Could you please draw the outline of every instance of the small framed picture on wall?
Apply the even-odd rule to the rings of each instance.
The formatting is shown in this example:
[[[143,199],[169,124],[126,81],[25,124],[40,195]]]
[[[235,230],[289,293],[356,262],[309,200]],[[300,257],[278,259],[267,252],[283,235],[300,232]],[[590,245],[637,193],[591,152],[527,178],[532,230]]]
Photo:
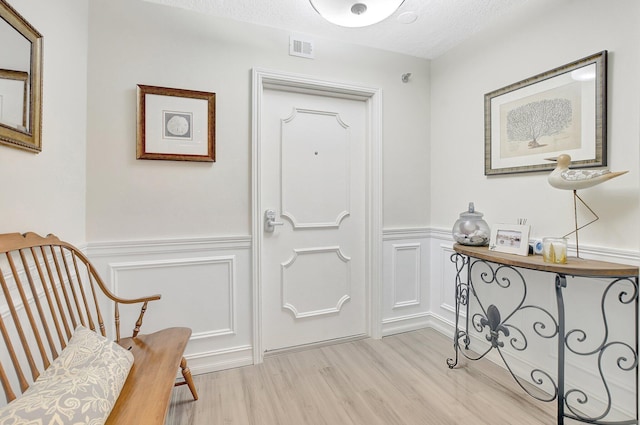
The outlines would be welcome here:
[[[215,162],[215,93],[162,87],[138,85],[137,90],[138,103],[137,124],[137,159],[148,159]]]

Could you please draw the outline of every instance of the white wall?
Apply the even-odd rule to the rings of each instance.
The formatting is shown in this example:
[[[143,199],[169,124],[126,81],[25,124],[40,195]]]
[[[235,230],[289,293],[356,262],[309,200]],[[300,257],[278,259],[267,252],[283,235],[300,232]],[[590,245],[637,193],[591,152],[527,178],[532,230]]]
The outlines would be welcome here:
[[[89,3],[87,232],[88,252],[102,275],[106,277],[114,291],[122,295],[162,292],[162,302],[149,306],[144,333],[159,327],[185,325],[195,330],[186,355],[195,373],[252,363],[251,220],[251,70],[257,67],[382,89],[384,164],[383,168],[384,224],[387,228],[426,228],[429,222],[429,64],[427,60],[315,38],[315,60],[288,56],[289,32],[230,21],[136,0],[93,0]],[[216,92],[216,163],[136,160],[136,84]],[[422,325],[428,305],[427,273],[408,275],[399,270],[395,284],[400,293],[388,307],[387,328],[394,330]],[[426,263],[426,250],[400,251],[399,261]],[[411,71],[411,82],[402,84],[401,75]],[[401,318],[409,323],[400,327]]]
[[[120,0],[112,1],[98,0],[90,2],[89,82],[88,211],[87,236],[93,241],[216,235],[246,235],[250,233],[250,193],[251,69],[255,66],[383,88],[384,99],[385,226],[426,226],[429,221],[428,126],[429,68],[426,60],[328,41],[315,37],[315,61],[288,56],[289,32],[224,20],[145,2]],[[136,160],[136,83],[216,92],[217,97],[217,163],[203,163]],[[403,84],[400,75],[412,71],[411,83]]]
[[[639,134],[640,86],[640,52],[638,48],[640,3],[633,0],[617,0],[613,2],[598,0],[563,0],[556,3],[543,15],[522,14],[507,16],[496,29],[482,33],[450,52],[432,61],[431,202],[431,226],[449,229],[469,201],[473,201],[489,223],[514,223],[518,217],[527,217],[535,237],[563,235],[573,229],[573,208],[571,192],[554,189],[546,181],[547,173],[485,177],[484,173],[484,94],[603,50],[609,50],[608,123],[609,167],[614,170],[631,170],[628,174],[594,188],[581,191],[580,195],[600,215],[600,221],[580,231],[580,245],[637,251],[640,246]]]
[[[42,153],[36,154],[0,145],[0,233],[34,231],[42,234],[55,233],[64,239],[74,243],[85,243],[86,197],[86,103],[88,14],[88,3],[71,0],[57,0],[53,2],[37,2],[22,0],[12,0],[10,4],[44,36]]]

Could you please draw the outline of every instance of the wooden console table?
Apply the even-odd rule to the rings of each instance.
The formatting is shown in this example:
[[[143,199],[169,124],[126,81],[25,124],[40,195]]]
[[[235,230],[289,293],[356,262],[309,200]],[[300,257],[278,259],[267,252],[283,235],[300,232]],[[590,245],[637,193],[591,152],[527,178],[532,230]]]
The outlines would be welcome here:
[[[507,369],[522,389],[537,400],[557,403],[557,425],[563,425],[566,418],[592,424],[623,425],[638,424],[638,267],[608,262],[569,257],[567,264],[555,264],[545,263],[540,255],[521,256],[491,251],[486,247],[474,247],[455,244],[451,261],[456,265],[456,312],[454,342],[455,357],[447,360],[448,367],[453,368],[458,364],[459,354],[470,360],[479,360],[495,349],[499,354]],[[605,280],[600,301],[600,311],[591,313],[602,317],[603,329],[599,331],[602,335],[595,338],[599,343],[595,349],[580,349],[579,344],[587,338],[588,332],[582,329],[565,329],[565,302],[562,291],[567,287],[567,277],[574,278],[596,278]],[[505,355],[505,343],[515,351],[524,351],[528,345],[528,339],[524,330],[519,328],[513,317],[525,310],[535,310],[549,322],[535,321],[532,328],[538,338],[557,339],[557,375],[535,367],[531,372],[531,381],[526,381],[514,374]],[[567,352],[596,360],[604,394],[602,398],[606,407],[597,409],[600,413],[583,413],[591,399],[583,389],[569,388],[565,380],[565,363]],[[610,419],[612,409],[615,405],[602,362],[604,353],[613,347],[617,348],[616,367],[620,371],[631,374],[635,382],[635,418]],[[520,269],[525,269],[555,274],[556,316],[544,307],[531,304],[527,297],[527,283]],[[625,306],[629,313],[629,320],[633,333],[632,341],[620,341],[611,335],[607,314],[613,300],[619,307],[616,312]],[[511,299],[516,307],[501,312],[496,300],[483,299],[476,289],[480,285],[492,286],[499,290],[514,291],[515,299],[511,294]],[[476,335],[483,335],[489,343],[476,352],[470,349],[472,331]],[[470,303],[478,306],[470,316]]]

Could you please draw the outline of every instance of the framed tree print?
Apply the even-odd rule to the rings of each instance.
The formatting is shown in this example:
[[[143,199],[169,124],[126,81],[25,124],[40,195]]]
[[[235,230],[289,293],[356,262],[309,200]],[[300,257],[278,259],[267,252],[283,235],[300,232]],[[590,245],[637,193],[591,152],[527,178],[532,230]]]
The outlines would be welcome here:
[[[556,165],[550,160],[562,153],[568,154],[574,159],[573,164],[583,167],[594,167],[605,166],[607,162],[606,151],[606,88],[607,50],[598,53],[508,86],[485,95],[485,175],[489,175],[552,170]]]

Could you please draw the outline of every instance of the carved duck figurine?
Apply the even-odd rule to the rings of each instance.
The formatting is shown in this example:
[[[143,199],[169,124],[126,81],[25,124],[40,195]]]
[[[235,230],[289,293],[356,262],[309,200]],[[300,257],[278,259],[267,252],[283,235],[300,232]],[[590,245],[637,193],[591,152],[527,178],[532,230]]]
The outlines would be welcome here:
[[[592,187],[606,181],[626,173],[629,171],[613,172],[607,169],[594,170],[574,169],[568,169],[572,158],[567,154],[561,154],[555,159],[551,159],[557,161],[557,166],[548,177],[549,184],[555,188],[567,190],[578,190]]]

